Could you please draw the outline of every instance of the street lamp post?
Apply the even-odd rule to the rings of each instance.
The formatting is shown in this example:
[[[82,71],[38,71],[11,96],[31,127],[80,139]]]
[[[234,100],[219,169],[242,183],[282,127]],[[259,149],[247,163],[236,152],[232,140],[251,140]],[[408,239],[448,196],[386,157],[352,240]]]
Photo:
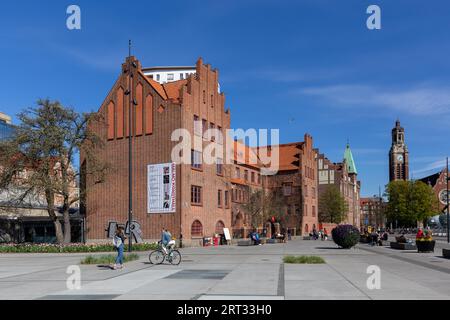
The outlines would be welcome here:
[[[133,211],[133,206],[132,195],[133,195],[132,188],[132,184],[133,182],[132,175],[133,170],[132,163],[132,116],[133,112],[132,111],[134,107],[133,104],[134,101],[132,92],[133,80],[133,76],[131,58],[131,40],[129,40],[129,51],[128,62],[129,84],[128,94],[129,96],[129,121],[128,125],[129,139],[129,173],[129,201],[128,224],[128,251],[132,253],[132,234],[131,230]]]
[[[447,211],[447,242],[450,243],[450,235],[449,231],[450,225],[449,227],[450,219],[450,218],[449,197],[449,171],[448,156],[446,159],[446,193]]]

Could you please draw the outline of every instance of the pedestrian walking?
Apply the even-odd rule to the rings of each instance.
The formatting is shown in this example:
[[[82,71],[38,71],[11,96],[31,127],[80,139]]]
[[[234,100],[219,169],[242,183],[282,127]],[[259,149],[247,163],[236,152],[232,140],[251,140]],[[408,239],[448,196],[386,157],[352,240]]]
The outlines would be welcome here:
[[[123,227],[118,227],[115,233],[115,235],[113,239],[113,244],[118,253],[113,268],[114,270],[123,268],[123,260],[124,248],[125,238],[124,231]]]

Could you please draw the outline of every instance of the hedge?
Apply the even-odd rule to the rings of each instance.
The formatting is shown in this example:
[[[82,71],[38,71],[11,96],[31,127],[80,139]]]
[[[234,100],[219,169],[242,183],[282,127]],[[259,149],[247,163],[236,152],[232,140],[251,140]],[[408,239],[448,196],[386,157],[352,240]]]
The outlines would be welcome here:
[[[78,253],[101,252],[112,252],[116,251],[112,244],[83,244],[78,243],[74,244],[4,244],[0,244],[0,253]],[[148,251],[157,249],[158,246],[157,243],[140,243],[138,244],[133,244],[133,251]]]

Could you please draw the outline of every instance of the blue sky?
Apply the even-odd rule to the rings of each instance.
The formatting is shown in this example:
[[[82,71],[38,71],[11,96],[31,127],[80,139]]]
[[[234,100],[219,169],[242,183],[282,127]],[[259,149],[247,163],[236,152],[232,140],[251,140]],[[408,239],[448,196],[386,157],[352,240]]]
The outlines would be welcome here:
[[[410,157],[412,177],[418,178],[442,168],[450,149],[449,135],[450,131],[450,2],[443,0],[426,1],[406,0],[360,0],[330,1],[320,0],[276,1],[218,1],[214,0],[166,1],[115,1],[18,1],[2,3],[0,10],[0,62],[3,75],[0,79],[0,110],[13,115],[42,97],[56,99],[81,111],[93,111],[99,107],[119,73],[121,63],[127,54],[127,39],[133,38],[134,52],[144,66],[167,65],[193,65],[199,56],[219,70],[221,86],[232,113],[232,128],[280,128],[281,142],[301,141],[305,132],[313,135],[315,145],[333,161],[341,161],[348,138],[352,148],[362,184],[362,195],[373,195],[388,182],[388,153],[390,146],[390,132],[398,116],[405,128]],[[82,31],[69,31],[66,27],[66,8],[71,4],[80,5],[82,15]],[[381,7],[382,30],[369,31],[366,27],[366,8],[374,3]]]

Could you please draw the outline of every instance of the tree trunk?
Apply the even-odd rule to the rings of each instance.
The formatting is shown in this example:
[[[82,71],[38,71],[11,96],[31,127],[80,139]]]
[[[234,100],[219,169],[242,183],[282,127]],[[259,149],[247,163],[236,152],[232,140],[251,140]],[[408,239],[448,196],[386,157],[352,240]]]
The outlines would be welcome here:
[[[57,218],[53,220],[53,221],[55,228],[55,233],[57,241],[60,244],[62,244],[64,240],[64,236],[63,234],[61,222],[60,222]],[[51,216],[50,212],[49,215]],[[53,214],[54,216],[54,213]]]
[[[69,244],[67,243],[71,243],[71,227],[69,211],[70,210],[66,209],[63,214],[64,218],[64,243]]]

